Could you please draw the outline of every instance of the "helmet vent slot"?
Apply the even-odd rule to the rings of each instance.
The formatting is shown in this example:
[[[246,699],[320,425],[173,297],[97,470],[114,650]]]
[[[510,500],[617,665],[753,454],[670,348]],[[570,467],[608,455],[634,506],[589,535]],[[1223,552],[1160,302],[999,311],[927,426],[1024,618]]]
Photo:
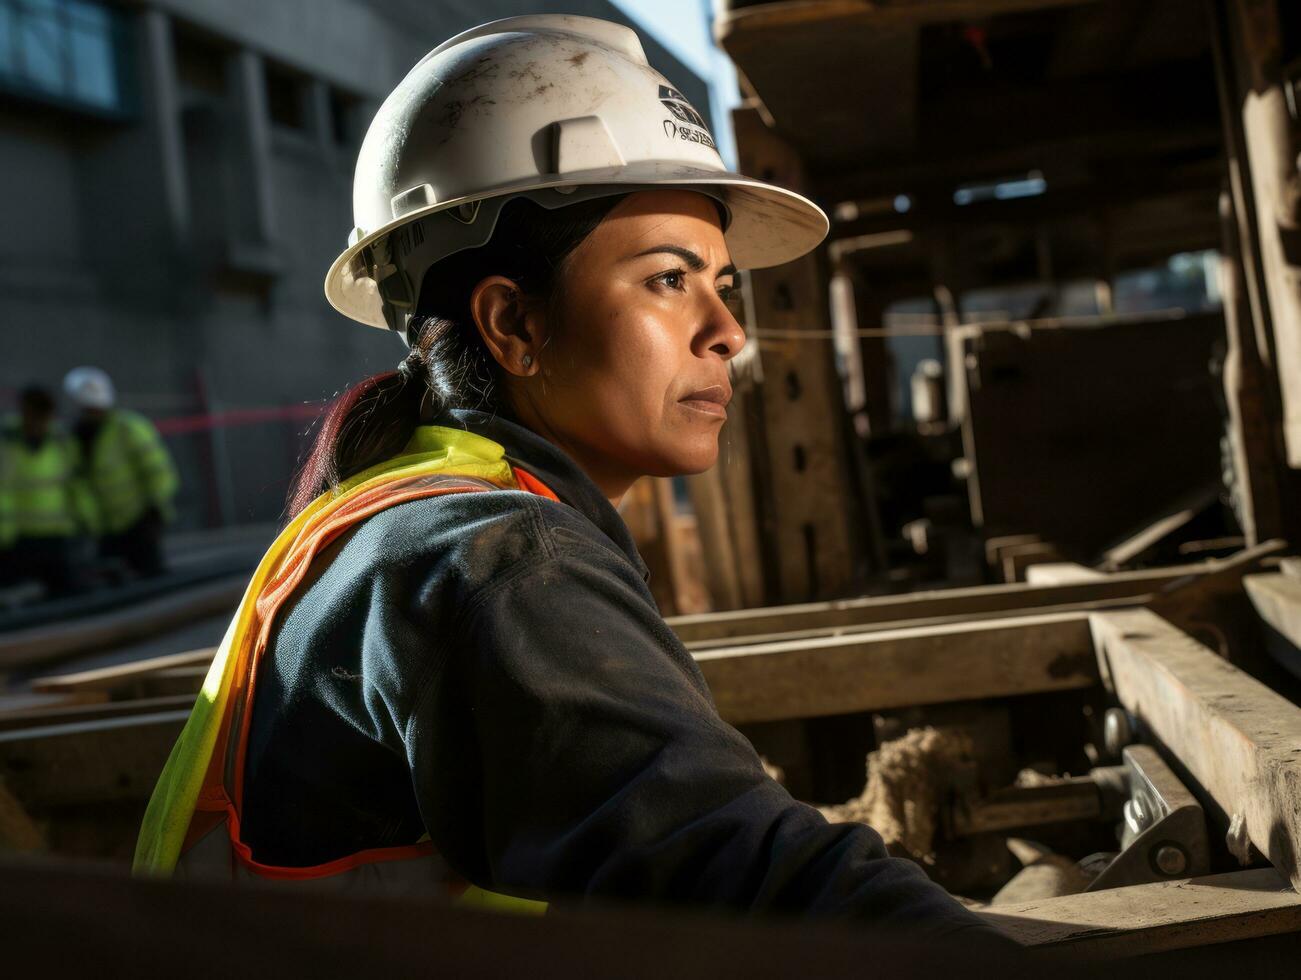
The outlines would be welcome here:
[[[584,171],[625,166],[626,162],[604,121],[599,116],[592,115],[559,121],[554,124],[554,147],[552,172],[561,175]]]

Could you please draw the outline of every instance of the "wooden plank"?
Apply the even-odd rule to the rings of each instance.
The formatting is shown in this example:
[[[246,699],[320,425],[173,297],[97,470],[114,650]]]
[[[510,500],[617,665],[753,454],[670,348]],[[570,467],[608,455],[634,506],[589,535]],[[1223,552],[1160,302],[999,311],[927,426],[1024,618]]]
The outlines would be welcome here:
[[[959,625],[991,620],[1063,613],[1086,613],[1110,609],[1130,608],[1144,605],[1155,597],[1151,592],[1142,595],[1080,603],[1069,603],[1058,606],[1035,607],[951,616],[920,617],[877,623],[868,623],[845,626],[783,631],[773,633],[690,641],[683,644],[693,653],[697,652],[788,641],[807,640],[829,637],[840,637],[927,626]]]
[[[175,668],[207,667],[215,654],[215,648],[210,647],[73,673],[38,677],[31,681],[31,689],[38,692],[55,693],[78,691],[97,691],[110,692],[131,686],[152,675]]]
[[[1116,697],[1180,763],[1183,770],[1233,819],[1242,818],[1249,840],[1299,889],[1301,882],[1301,709],[1146,609],[1090,615],[1101,675]]]
[[[862,0],[794,0],[794,2],[766,3],[738,7],[720,12],[715,29],[716,37],[729,52],[739,37],[760,44],[787,32],[793,27],[829,21],[841,22],[834,25],[835,31],[875,31],[884,26],[914,25],[984,19],[1005,14],[1079,4],[1084,0],[895,0],[891,2],[866,2]]]
[[[702,543],[706,580],[710,596],[712,609],[736,609],[747,605],[742,599],[738,564],[733,543],[733,515],[727,504],[720,471],[721,459],[720,463],[703,473],[687,477],[687,483]]]
[[[1275,406],[1278,395],[1268,361],[1267,320],[1262,307],[1264,289],[1256,239],[1256,203],[1250,185],[1247,148],[1238,92],[1243,65],[1230,29],[1227,4],[1217,4],[1208,17],[1227,167],[1227,187],[1219,199],[1221,238],[1220,282],[1226,321],[1226,349],[1223,366],[1223,385],[1228,413],[1228,447],[1233,461],[1232,485],[1228,487],[1236,516],[1249,543],[1269,537],[1286,535],[1282,496],[1279,419]]]
[[[75,654],[147,638],[169,629],[182,626],[204,617],[233,611],[243,595],[248,583],[248,575],[241,575],[211,582],[174,594],[64,625],[36,627],[13,631],[0,640],[0,669],[51,662]]]
[[[1282,82],[1284,60],[1295,55],[1286,41],[1280,15],[1282,3],[1262,3],[1257,0],[1234,0],[1226,5],[1242,42],[1238,53],[1253,84],[1242,92],[1240,110],[1257,223],[1257,258],[1260,263],[1272,340],[1265,354],[1277,372],[1276,382],[1282,406],[1281,427],[1286,449],[1286,463],[1293,469],[1301,469],[1301,267],[1291,243],[1297,232],[1296,175],[1297,156],[1286,82]]]
[[[15,715],[30,712],[101,703],[107,700],[107,694],[99,691],[81,691],[50,693],[27,691],[20,691],[10,694],[0,695],[0,722]]]
[[[734,724],[822,716],[909,706],[1083,688],[1097,683],[1087,615],[1077,613],[893,630],[861,635],[755,645],[694,653],[723,718]]]
[[[754,390],[756,382],[744,369],[746,361],[742,352],[743,363],[739,367],[735,358],[731,363],[734,395],[729,407],[729,419],[720,435],[720,462],[714,469],[720,480],[729,516],[729,528],[741,600],[735,608],[762,606],[767,601],[763,547],[760,539],[759,492],[754,475],[754,456],[749,440],[748,420],[760,414]],[[757,350],[748,360],[752,372],[758,363]]]
[[[1280,573],[1246,576],[1243,585],[1260,617],[1301,651],[1301,579]]]
[[[1044,586],[1019,583],[919,592],[902,595],[876,596],[740,610],[670,618],[668,622],[684,642],[896,621],[1002,613],[1140,596],[1185,588],[1204,576],[1230,573],[1255,567],[1261,559],[1287,546],[1283,542],[1269,541],[1225,559],[1111,574],[1103,581]]]
[[[699,553],[689,540],[684,516],[678,513],[672,479],[651,477],[650,483],[659,535],[666,557],[669,574],[669,585],[675,611],[681,613],[697,613],[710,608],[704,598],[705,589],[701,580],[700,565],[692,560],[693,552]]]
[[[1041,586],[1105,581],[1108,575],[1085,566],[1068,562],[1052,562],[1039,564],[1026,569],[1026,580],[1029,584]]]
[[[34,708],[0,715],[0,732],[37,728],[182,710],[190,710],[195,700],[193,692],[176,695],[136,699],[124,701],[88,703],[54,707]]]
[[[1288,933],[1301,929],[1301,898],[1273,868],[1265,868],[1091,892],[981,910],[982,918],[1025,945],[1034,947],[1067,945],[1104,956],[1133,956]]]
[[[86,805],[147,798],[190,712],[181,710],[124,718],[0,732],[0,770],[7,786],[29,811],[55,806]]]
[[[953,831],[958,837],[1039,826],[1068,821],[1097,819],[1102,813],[1102,801],[1098,786],[1091,777],[1083,776],[1039,786],[1014,786],[999,790],[981,799],[956,807],[953,812]]]
[[[1100,585],[1033,588],[1022,583],[917,592],[904,595],[877,596],[812,603],[792,604],[670,618],[668,622],[683,642],[756,636],[806,630],[827,630],[877,623],[984,614],[1006,614],[1016,610],[1086,601],[1094,597],[1111,598],[1145,594],[1153,585],[1173,580],[1164,574],[1141,581],[1110,581]]]

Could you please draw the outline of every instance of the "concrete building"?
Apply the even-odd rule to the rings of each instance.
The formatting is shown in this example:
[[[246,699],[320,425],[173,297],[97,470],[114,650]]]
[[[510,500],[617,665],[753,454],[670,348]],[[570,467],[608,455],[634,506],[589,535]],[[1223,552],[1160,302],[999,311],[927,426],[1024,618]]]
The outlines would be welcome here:
[[[56,385],[68,368],[84,363],[101,365],[116,378],[123,403],[158,419],[184,473],[180,525],[192,527],[277,519],[307,428],[322,402],[357,379],[397,363],[403,349],[394,338],[352,323],[328,309],[320,283],[351,228],[351,174],[359,141],[378,102],[420,56],[447,37],[482,21],[546,9],[546,4],[513,0],[168,0],[113,4],[89,0],[0,0],[0,211],[6,227],[0,242],[0,402],[31,380]],[[704,111],[710,103],[706,84],[643,32],[648,57]],[[628,23],[626,16],[606,0],[568,0],[559,9]]]

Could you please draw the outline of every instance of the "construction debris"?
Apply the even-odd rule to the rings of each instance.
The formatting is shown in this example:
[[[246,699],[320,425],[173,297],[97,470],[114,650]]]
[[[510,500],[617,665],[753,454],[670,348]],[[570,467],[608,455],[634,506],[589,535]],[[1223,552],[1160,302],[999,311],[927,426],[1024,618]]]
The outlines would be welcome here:
[[[892,852],[908,856],[923,864],[933,864],[935,859],[934,845],[942,801],[958,775],[973,764],[973,746],[969,736],[961,732],[933,727],[911,729],[902,737],[885,743],[867,756],[867,783],[861,795],[840,805],[818,808],[830,822],[864,822],[878,832]]]

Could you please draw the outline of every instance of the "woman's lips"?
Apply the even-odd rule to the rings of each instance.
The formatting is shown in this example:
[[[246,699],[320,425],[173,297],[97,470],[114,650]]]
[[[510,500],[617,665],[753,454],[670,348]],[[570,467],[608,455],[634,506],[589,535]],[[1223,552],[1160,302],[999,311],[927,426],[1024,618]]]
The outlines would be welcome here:
[[[714,385],[691,393],[680,400],[680,403],[695,411],[714,416],[727,417],[726,407],[731,397],[731,390],[721,385]]]

